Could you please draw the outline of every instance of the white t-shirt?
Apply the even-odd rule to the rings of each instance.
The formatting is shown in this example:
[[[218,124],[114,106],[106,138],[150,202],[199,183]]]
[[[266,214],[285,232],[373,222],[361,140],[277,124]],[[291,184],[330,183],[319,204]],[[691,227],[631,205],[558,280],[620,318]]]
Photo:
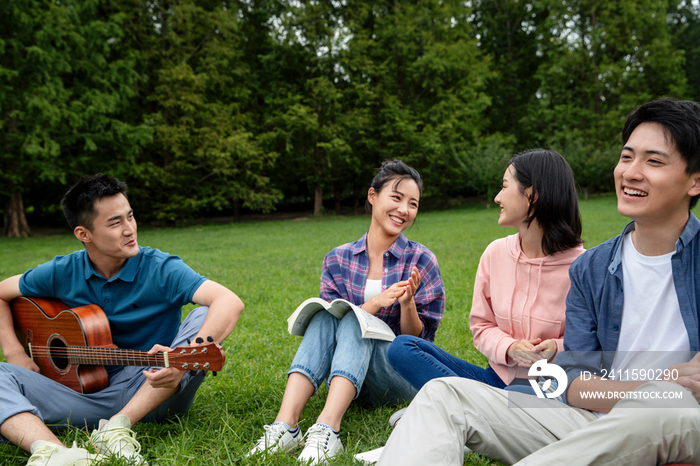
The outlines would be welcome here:
[[[624,301],[619,341],[612,367],[618,377],[614,380],[648,380],[657,376],[639,378],[644,373],[651,375],[650,369],[667,369],[672,365],[690,361],[690,346],[687,331],[682,318],[673,279],[671,259],[675,252],[659,256],[645,256],[637,251],[632,240],[632,234],[626,234],[623,240],[622,255]],[[647,369],[636,373],[635,378],[632,377],[632,369]]]
[[[382,280],[373,280],[367,279],[364,292],[364,301],[365,303],[375,296],[382,292]]]

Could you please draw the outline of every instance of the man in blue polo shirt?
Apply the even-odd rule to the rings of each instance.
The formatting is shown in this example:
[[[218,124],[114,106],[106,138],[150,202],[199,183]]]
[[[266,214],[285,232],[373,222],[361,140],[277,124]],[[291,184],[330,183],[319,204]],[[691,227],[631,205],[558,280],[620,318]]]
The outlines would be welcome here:
[[[107,316],[114,344],[119,348],[158,352],[212,338],[218,344],[232,332],[243,309],[243,303],[232,291],[196,273],[178,257],[137,245],[137,224],[126,194],[126,184],[106,175],[95,175],[82,180],[67,192],[61,203],[67,220],[75,235],[84,245],[84,249],[65,256],[60,256],[25,273],[0,281],[0,344],[7,363],[0,363],[0,436],[32,453],[28,465],[83,465],[110,455],[129,458],[137,464],[146,464],[130,428],[135,422],[159,420],[188,410],[205,373],[141,367],[108,367],[109,386],[97,393],[80,394],[39,374],[39,368],[25,352],[14,332],[9,302],[20,296],[56,298],[73,307],[91,304],[98,304]],[[81,448],[66,448],[46,425],[97,426],[90,439],[100,452],[96,456]],[[182,306],[188,303],[200,304],[181,322]]]
[[[565,351],[554,361],[568,370],[564,402],[500,390],[475,381],[455,378],[437,379],[424,386],[397,425],[378,463],[384,465],[463,464],[462,446],[507,464],[530,465],[661,465],[673,463],[700,464],[700,238],[700,222],[690,211],[700,196],[700,105],[696,102],[662,99],[644,104],[630,114],[624,128],[621,155],[614,174],[619,213],[632,219],[622,234],[584,253],[570,267],[571,288],[567,297]]]

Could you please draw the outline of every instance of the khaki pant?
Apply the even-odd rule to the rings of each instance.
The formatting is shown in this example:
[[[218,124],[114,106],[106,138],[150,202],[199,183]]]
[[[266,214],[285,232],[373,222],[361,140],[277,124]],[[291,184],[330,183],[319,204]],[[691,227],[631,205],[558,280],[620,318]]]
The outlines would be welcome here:
[[[472,380],[459,378],[434,379],[423,387],[395,428],[377,465],[464,465],[463,446],[505,464],[532,465],[658,465],[677,462],[700,464],[700,407],[690,393],[678,385],[667,382],[648,382],[634,392],[683,392],[683,399],[649,401],[649,399],[622,399],[609,414],[599,419],[589,411],[567,406],[560,402],[502,390]]]

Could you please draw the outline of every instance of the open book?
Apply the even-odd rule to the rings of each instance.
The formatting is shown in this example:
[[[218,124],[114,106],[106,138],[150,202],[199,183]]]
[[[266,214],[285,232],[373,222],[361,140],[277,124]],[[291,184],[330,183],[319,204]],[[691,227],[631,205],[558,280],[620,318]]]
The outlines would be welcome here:
[[[362,330],[362,337],[389,341],[393,341],[395,336],[392,330],[384,321],[353,304],[343,299],[335,299],[329,303],[323,299],[314,297],[308,299],[301,303],[288,319],[288,330],[291,335],[303,336],[312,317],[319,311],[327,311],[340,320],[347,312],[353,311],[357,318]]]

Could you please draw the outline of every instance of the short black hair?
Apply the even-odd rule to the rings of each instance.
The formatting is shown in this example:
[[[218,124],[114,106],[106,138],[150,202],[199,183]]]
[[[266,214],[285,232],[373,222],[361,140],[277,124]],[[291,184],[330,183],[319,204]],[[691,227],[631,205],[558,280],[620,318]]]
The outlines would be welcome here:
[[[513,166],[520,191],[524,193],[525,188],[532,187],[532,193],[529,204],[528,215],[525,221],[528,225],[535,219],[543,230],[542,247],[544,253],[549,255],[581,245],[582,225],[573,173],[568,163],[561,154],[555,151],[541,149],[532,149],[517,154],[509,160],[508,166]]]
[[[377,174],[372,181],[370,187],[374,189],[377,194],[385,187],[388,182],[395,180],[393,187],[394,191],[402,180],[407,179],[412,179],[417,184],[421,197],[423,192],[423,182],[418,171],[408,165],[400,160],[396,159],[394,160],[388,160],[383,162]],[[372,212],[372,207],[368,200],[365,200],[365,209],[370,213]]]
[[[686,164],[686,174],[700,173],[700,106],[697,102],[666,97],[646,103],[634,110],[629,114],[622,133],[622,141],[624,146],[635,129],[642,123],[657,123],[663,126],[666,135],[672,142]],[[695,196],[691,199],[690,208],[692,208],[697,204],[699,196]]]
[[[122,194],[126,197],[126,193],[127,185],[113,177],[101,174],[97,174],[87,177],[83,177],[80,181],[70,188],[61,201],[61,205],[66,219],[72,231],[78,226],[83,226],[92,231],[93,226],[93,221],[97,214],[94,203],[102,198]]]

